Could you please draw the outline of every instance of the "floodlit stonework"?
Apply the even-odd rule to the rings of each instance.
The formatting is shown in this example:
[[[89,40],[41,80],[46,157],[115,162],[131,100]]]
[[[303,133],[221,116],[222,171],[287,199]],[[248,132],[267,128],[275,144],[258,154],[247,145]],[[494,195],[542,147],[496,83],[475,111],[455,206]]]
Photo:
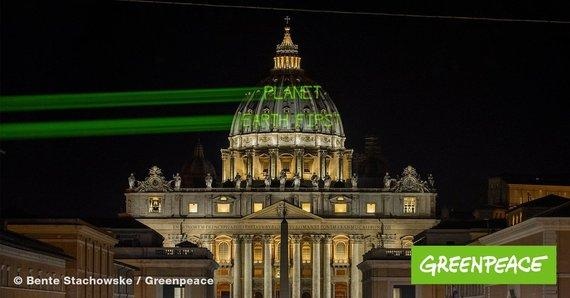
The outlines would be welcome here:
[[[222,164],[222,182],[212,186],[210,173],[204,173],[203,187],[179,188],[174,182],[166,179],[160,168],[153,166],[144,180],[131,182],[125,194],[126,211],[136,219],[160,233],[164,238],[164,247],[172,247],[187,240],[210,250],[219,266],[215,272],[215,297],[278,297],[279,286],[281,208],[286,208],[289,236],[290,294],[294,297],[362,297],[362,273],[357,267],[363,260],[363,255],[372,248],[381,247],[408,250],[412,243],[413,236],[436,224],[435,214],[436,198],[433,176],[424,181],[412,166],[406,167],[399,176],[388,176],[371,188],[359,188],[352,166],[352,149],[345,148],[345,137],[339,112],[327,92],[304,75],[297,45],[293,44],[290,29],[287,25],[283,42],[278,45],[273,68],[258,90],[247,94],[236,112],[229,136],[229,147],[221,150]]]

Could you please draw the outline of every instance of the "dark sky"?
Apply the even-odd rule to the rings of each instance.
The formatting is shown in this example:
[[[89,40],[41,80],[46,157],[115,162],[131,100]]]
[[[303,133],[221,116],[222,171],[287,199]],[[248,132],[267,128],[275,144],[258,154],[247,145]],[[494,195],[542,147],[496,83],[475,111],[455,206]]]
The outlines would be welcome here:
[[[282,39],[283,16],[291,15],[293,39],[300,47],[304,70],[330,93],[341,114],[349,147],[361,150],[365,133],[378,135],[391,172],[399,173],[406,164],[413,164],[421,174],[433,173],[439,188],[439,203],[467,210],[486,196],[486,180],[490,176],[505,172],[547,174],[568,172],[570,156],[570,114],[567,105],[570,95],[570,24],[523,23],[447,20],[284,12],[95,1],[1,1],[1,91],[3,95],[207,88],[255,85],[269,73],[276,44]],[[124,207],[123,191],[130,171],[142,178],[154,163],[170,177],[190,158],[195,141],[200,138],[205,146],[207,156],[219,169],[220,161],[219,148],[228,146],[225,133],[151,135],[16,141],[3,141],[0,146],[5,153],[0,156],[2,216],[113,216]],[[538,2],[509,1],[486,6],[475,0],[472,5],[457,8],[438,1],[430,6],[395,4],[379,8],[343,3],[308,8],[477,16],[564,19],[563,9]],[[234,113],[237,103],[202,107],[158,107],[1,114],[1,122]],[[286,2],[275,6],[301,7],[305,4]]]

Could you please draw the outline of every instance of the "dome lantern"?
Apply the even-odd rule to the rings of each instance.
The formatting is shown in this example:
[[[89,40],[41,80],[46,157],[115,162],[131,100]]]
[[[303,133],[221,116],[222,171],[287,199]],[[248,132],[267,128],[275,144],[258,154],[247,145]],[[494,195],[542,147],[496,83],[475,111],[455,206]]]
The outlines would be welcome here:
[[[276,46],[276,55],[274,58],[274,69],[300,69],[301,58],[298,54],[298,45],[294,44],[291,37],[289,22],[290,18],[286,17],[285,19],[286,23],[284,30],[284,34],[282,42]]]

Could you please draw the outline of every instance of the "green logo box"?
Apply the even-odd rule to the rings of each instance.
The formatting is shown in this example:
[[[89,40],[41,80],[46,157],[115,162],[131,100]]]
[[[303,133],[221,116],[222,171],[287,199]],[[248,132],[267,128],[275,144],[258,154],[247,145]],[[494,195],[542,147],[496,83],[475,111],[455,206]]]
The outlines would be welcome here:
[[[556,252],[556,246],[413,246],[411,264],[411,284],[556,284],[557,277],[556,272],[557,257]]]

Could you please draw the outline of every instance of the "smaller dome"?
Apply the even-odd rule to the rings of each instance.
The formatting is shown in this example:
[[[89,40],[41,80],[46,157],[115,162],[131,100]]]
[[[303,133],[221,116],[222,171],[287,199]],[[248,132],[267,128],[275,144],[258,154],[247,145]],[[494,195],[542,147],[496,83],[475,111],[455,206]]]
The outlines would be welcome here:
[[[205,177],[209,172],[215,182],[217,179],[215,169],[212,163],[205,158],[204,153],[204,149],[201,143],[198,141],[194,149],[193,159],[189,162],[186,162],[183,167],[181,172],[182,180],[182,187],[187,188],[201,188],[206,187],[205,182]]]

